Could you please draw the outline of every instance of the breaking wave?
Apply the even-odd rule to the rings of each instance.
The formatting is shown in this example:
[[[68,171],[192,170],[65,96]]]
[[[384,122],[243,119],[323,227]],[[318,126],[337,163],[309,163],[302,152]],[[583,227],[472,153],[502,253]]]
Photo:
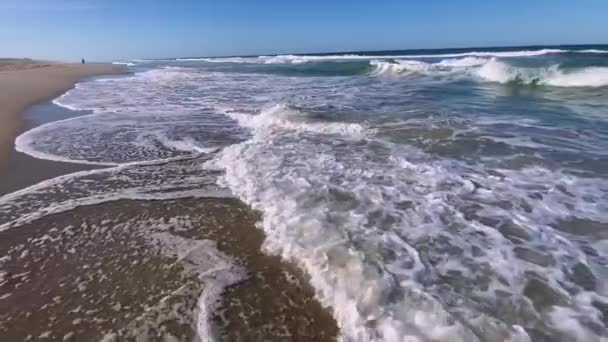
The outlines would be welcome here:
[[[449,58],[472,57],[492,57],[507,58],[540,56],[549,54],[572,53],[585,53],[608,54],[608,50],[601,50],[597,49],[583,50],[547,49],[540,49],[538,50],[506,51],[474,51],[458,53],[430,54],[375,55],[353,54],[331,55],[277,55],[246,57],[220,57],[198,58],[181,58],[175,60],[184,62],[193,61],[201,61],[213,63],[246,63],[269,64],[298,64],[310,62],[329,61],[346,61],[367,60],[390,59],[427,58]]]
[[[277,128],[290,130],[300,132],[312,132],[324,134],[336,134],[348,136],[365,136],[366,130],[362,125],[353,123],[329,122],[312,120],[304,112],[291,108],[284,104],[278,104],[262,111],[256,115],[236,113],[227,113],[225,114],[237,121],[241,126],[256,130],[258,134],[265,135],[265,133],[273,132]]]
[[[370,63],[375,69],[370,73],[377,76],[382,75],[392,74],[413,73],[419,72],[420,73],[429,72],[433,65],[425,62],[417,61],[410,61],[406,60],[390,62],[386,61],[375,60],[370,62]]]
[[[115,62],[112,62],[112,64],[117,65],[134,66],[135,64],[132,62],[117,61],[113,61]]]
[[[253,131],[253,139],[222,149],[215,160],[205,164],[206,169],[222,169],[226,171],[219,184],[229,188],[241,199],[263,213],[261,228],[266,232],[266,250],[294,262],[305,269],[320,301],[332,309],[345,341],[399,341],[403,340],[464,341],[491,340],[490,334],[500,341],[529,341],[529,335],[517,324],[510,325],[470,308],[461,311],[461,304],[451,299],[457,297],[470,304],[495,305],[498,301],[489,293],[514,290],[537,265],[521,260],[520,249],[511,250],[509,239],[490,226],[499,221],[520,223],[539,237],[530,237],[530,243],[544,243],[551,252],[551,257],[563,264],[582,262],[582,257],[574,245],[562,243],[547,225],[571,215],[582,218],[605,220],[605,215],[595,216],[596,209],[588,210],[583,194],[606,187],[606,183],[598,179],[585,180],[540,168],[533,168],[514,171],[500,169],[501,177],[490,176],[483,168],[472,169],[454,160],[437,160],[416,148],[394,145],[371,138],[359,139],[337,123],[327,127],[295,124],[306,114],[284,105],[277,105],[256,115],[229,115]],[[518,203],[529,198],[529,190],[540,186],[549,189],[567,187],[565,192],[554,192],[535,203],[530,213],[524,209],[506,210],[501,208],[501,202]],[[439,286],[443,277],[467,274],[478,280],[488,276],[487,288],[470,279],[468,294],[456,294]],[[576,306],[553,314],[550,324],[577,316],[577,310],[593,310],[581,297],[573,297]],[[496,221],[471,222],[464,213],[473,202],[480,206],[480,214],[492,216]],[[547,280],[563,291],[559,282],[568,281],[566,272],[557,268],[546,268]],[[464,251],[481,250],[481,246],[492,246],[482,256]],[[581,340],[596,338],[581,327]],[[516,310],[529,310],[515,304]]]
[[[465,57],[461,59],[448,59],[435,63],[412,60],[402,60],[386,61],[376,60],[369,62],[375,69],[370,73],[375,76],[388,75],[431,74],[435,75],[446,74],[462,74],[486,81],[507,84],[533,85],[561,87],[601,87],[608,86],[608,67],[602,67],[598,66],[578,68],[563,68],[557,64],[546,67],[517,67],[496,58]]]
[[[466,57],[462,58],[446,59],[436,63],[431,63],[422,61],[399,59],[390,61],[374,60],[370,62],[370,65],[374,67],[374,70],[370,73],[377,76],[390,74],[394,75],[399,74],[409,74],[416,73],[420,74],[443,73],[448,73],[461,71],[465,71],[471,68],[483,65],[489,61],[489,59],[477,57]]]
[[[475,73],[483,79],[493,82],[504,83],[511,83],[529,85],[543,85],[559,87],[599,87],[608,86],[608,67],[594,67],[580,68],[568,70],[561,69],[559,65],[555,65],[545,68],[529,68],[515,67],[496,59],[492,59],[477,70]]]

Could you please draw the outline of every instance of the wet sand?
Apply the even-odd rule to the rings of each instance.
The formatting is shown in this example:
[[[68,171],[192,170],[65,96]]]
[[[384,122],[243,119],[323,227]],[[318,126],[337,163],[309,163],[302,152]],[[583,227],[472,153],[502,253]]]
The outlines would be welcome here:
[[[0,280],[0,335],[5,340],[35,340],[46,336],[49,340],[92,341],[106,337],[117,341],[141,339],[148,341],[178,340],[191,341],[194,335],[196,305],[203,286],[196,276],[186,271],[175,257],[164,256],[150,236],[164,232],[191,240],[209,239],[217,242],[217,249],[232,256],[247,270],[248,279],[228,289],[215,321],[225,341],[333,341],[338,332],[334,320],[313,298],[313,292],[299,272],[276,256],[269,256],[261,252],[263,233],[254,227],[259,215],[235,199],[182,199],[162,201],[116,201],[100,205],[81,207],[69,212],[51,215],[18,228],[0,232],[1,266],[4,272]]]
[[[39,62],[28,60],[0,60],[0,169],[5,168],[7,164],[7,158],[12,148],[14,139],[22,124],[20,113],[30,106],[58,96],[74,86],[75,83],[84,78],[94,76],[108,74],[118,74],[124,72],[124,68],[102,64],[88,64],[84,65],[74,64],[63,64]]]

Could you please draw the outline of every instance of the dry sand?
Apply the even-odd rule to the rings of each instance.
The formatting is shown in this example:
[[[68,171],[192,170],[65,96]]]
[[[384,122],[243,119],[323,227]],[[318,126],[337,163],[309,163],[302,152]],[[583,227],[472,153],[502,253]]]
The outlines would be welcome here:
[[[57,96],[73,87],[80,79],[97,75],[123,73],[123,69],[112,65],[94,64],[61,64],[38,62],[27,60],[0,60],[0,169],[5,166],[8,153],[11,149],[20,125],[20,113],[33,104],[44,101]]]

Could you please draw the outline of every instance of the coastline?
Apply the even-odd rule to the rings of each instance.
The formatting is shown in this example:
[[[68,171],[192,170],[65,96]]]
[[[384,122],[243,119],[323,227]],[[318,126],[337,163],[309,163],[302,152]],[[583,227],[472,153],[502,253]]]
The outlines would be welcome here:
[[[258,214],[236,199],[203,198],[194,197],[152,201],[128,199],[81,206],[34,220],[24,225],[0,232],[0,254],[9,256],[0,261],[0,306],[7,310],[0,320],[0,336],[16,340],[43,338],[71,340],[109,338],[155,338],[161,336],[177,337],[182,340],[196,339],[195,335],[207,332],[228,339],[283,340],[286,333],[321,341],[335,341],[339,330],[329,311],[314,299],[314,291],[307,283],[306,276],[277,256],[269,256],[262,252],[264,234],[254,226],[259,219]],[[205,245],[216,244],[215,248],[206,252],[236,260],[247,276],[224,290],[219,309],[208,316],[198,314],[197,302],[214,292],[214,283],[197,280],[198,276],[177,264],[179,260],[150,240],[149,235],[169,236],[164,223],[187,217],[175,238]],[[48,179],[96,168],[91,166],[38,159],[12,149],[12,143],[4,160],[6,167],[0,169],[0,197]],[[30,105],[13,117],[19,122],[14,135],[46,123],[86,114],[86,111],[74,111],[49,102],[71,88],[73,84],[64,90]],[[66,242],[38,243],[55,233],[59,229],[58,239],[70,235]],[[166,301],[178,306],[183,316],[177,317],[162,304]],[[155,227],[136,232],[129,229],[138,222],[146,222]],[[197,325],[207,323],[210,328],[200,330]],[[108,231],[120,238],[108,238]],[[133,260],[125,260],[125,256],[131,256]],[[300,317],[296,322],[290,317]],[[77,284],[75,288],[65,284]]]
[[[95,166],[68,162],[61,162],[45,159],[40,159],[19,151],[14,146],[8,146],[10,147],[3,161],[4,166],[0,168],[0,197],[7,194],[29,187],[40,182],[76,172],[100,168]],[[76,112],[55,104],[53,99],[32,105],[18,115],[19,125],[16,131],[16,138],[12,139],[14,143],[19,135],[37,127],[45,124],[65,119],[90,114],[87,112]]]
[[[0,169],[4,169],[15,139],[22,124],[21,114],[30,107],[36,104],[56,97],[70,89],[82,79],[94,76],[120,74],[125,72],[124,68],[105,64],[55,64],[39,62],[12,63],[0,64],[0,119],[1,123],[0,128]]]

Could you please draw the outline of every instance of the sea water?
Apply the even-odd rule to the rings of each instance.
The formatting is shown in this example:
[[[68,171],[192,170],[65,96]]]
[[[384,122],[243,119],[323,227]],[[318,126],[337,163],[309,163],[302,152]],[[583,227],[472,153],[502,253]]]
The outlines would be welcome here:
[[[608,46],[582,46],[410,51],[124,61],[132,75],[84,82],[54,102],[69,109],[90,111],[90,115],[49,123],[22,134],[15,143],[18,150],[39,158],[108,166],[57,178],[0,198],[0,229],[10,229],[51,213],[122,198],[159,199],[190,197],[236,197],[262,213],[259,227],[265,234],[264,252],[281,256],[306,272],[320,302],[331,311],[340,328],[340,339],[350,341],[607,341],[608,330]]]

